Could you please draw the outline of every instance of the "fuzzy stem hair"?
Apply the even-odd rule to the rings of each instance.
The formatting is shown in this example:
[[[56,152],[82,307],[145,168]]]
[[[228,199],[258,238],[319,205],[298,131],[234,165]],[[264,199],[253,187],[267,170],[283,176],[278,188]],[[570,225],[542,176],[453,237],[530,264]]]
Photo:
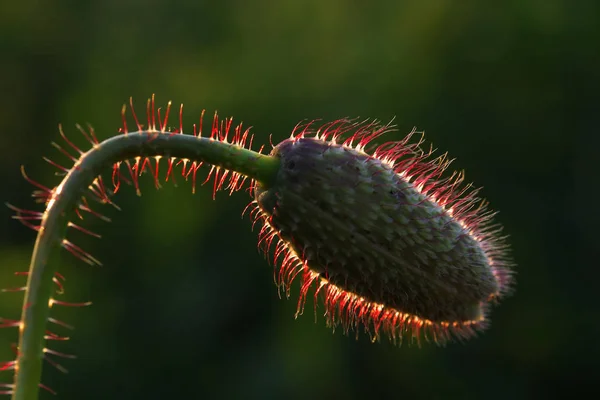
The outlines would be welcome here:
[[[62,243],[69,219],[82,195],[99,174],[116,163],[136,157],[171,157],[205,163],[241,174],[265,185],[269,184],[276,174],[280,164],[277,159],[244,148],[235,144],[192,135],[160,133],[152,130],[140,131],[118,135],[95,145],[78,159],[59,185],[54,190],[49,200],[41,221],[31,261],[19,329],[19,341],[12,400],[37,400],[40,385],[45,349],[46,326],[49,320],[49,312],[54,279],[58,264],[52,261],[57,255]]]

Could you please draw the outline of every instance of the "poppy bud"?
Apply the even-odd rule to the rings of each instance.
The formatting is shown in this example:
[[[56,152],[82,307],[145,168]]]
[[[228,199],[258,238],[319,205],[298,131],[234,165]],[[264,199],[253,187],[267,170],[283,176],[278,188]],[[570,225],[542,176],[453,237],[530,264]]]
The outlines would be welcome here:
[[[442,178],[442,173],[449,163],[444,155],[434,159],[416,143],[410,143],[412,134],[401,141],[382,145],[371,154],[363,151],[369,142],[390,129],[373,123],[353,124],[345,121],[337,121],[323,127],[315,136],[306,129],[275,146],[270,155],[280,158],[281,165],[276,179],[267,187],[256,184],[255,199],[265,223],[261,239],[269,244],[274,236],[280,239],[275,257],[280,260],[279,283],[288,287],[295,276],[302,273],[300,312],[310,286],[325,293],[326,318],[330,325],[342,324],[345,329],[363,324],[376,339],[382,330],[395,340],[406,334],[419,339],[422,331],[427,338],[442,343],[451,337],[466,338],[485,326],[488,303],[506,292],[510,279],[509,262],[502,238],[497,237],[498,226],[491,223],[492,214],[487,211],[473,190],[461,186],[462,173]],[[340,136],[349,131],[353,133],[340,144]]]

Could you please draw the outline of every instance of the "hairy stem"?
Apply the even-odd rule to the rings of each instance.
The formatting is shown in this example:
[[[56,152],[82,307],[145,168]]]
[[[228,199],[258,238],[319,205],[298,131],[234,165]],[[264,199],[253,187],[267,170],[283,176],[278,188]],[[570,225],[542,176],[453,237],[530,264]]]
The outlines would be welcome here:
[[[240,173],[268,186],[277,172],[280,163],[275,159],[241,147],[211,139],[189,135],[141,131],[113,137],[95,146],[80,158],[55,190],[46,208],[36,241],[31,261],[19,332],[19,349],[16,368],[13,400],[32,400],[37,399],[41,377],[45,345],[46,326],[48,321],[53,281],[58,263],[49,261],[55,258],[61,246],[70,216],[80,200],[83,194],[101,172],[117,162],[137,157],[151,157],[156,156],[173,157],[206,163]]]

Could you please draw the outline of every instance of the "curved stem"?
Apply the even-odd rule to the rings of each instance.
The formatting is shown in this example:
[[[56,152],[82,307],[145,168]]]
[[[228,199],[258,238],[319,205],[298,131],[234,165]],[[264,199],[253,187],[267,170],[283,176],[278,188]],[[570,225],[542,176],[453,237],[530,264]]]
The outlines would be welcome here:
[[[239,173],[267,185],[274,178],[279,166],[278,160],[238,146],[212,139],[188,135],[163,133],[148,131],[142,131],[116,136],[96,145],[79,159],[60,184],[56,187],[44,213],[32,256],[19,331],[19,349],[15,371],[15,383],[12,400],[34,400],[38,397],[45,347],[45,338],[54,278],[58,263],[50,261],[60,249],[69,220],[69,216],[80,200],[82,195],[102,171],[117,162],[137,157],[158,156],[173,157],[195,161],[201,161]]]

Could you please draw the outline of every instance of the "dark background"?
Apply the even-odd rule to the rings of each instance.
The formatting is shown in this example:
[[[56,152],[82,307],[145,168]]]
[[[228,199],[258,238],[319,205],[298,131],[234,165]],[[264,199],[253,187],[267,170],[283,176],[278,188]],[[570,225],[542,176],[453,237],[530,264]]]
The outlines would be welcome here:
[[[192,195],[189,183],[154,191],[150,178],[144,179],[141,199],[128,188],[115,198],[124,211],[102,210],[115,221],[109,225],[91,220],[88,226],[104,234],[102,241],[79,235],[76,242],[104,262],[105,267],[88,267],[65,252],[60,270],[67,276],[65,301],[95,301],[89,309],[55,309],[52,314],[76,326],[71,342],[54,346],[59,350],[78,354],[78,360],[66,360],[67,377],[48,367],[42,380],[64,399],[277,398],[529,399],[571,397],[594,388],[598,374],[598,282],[600,274],[597,228],[600,224],[597,154],[600,119],[600,1],[401,1],[371,2],[335,0],[287,1],[4,1],[0,7],[0,200],[31,208],[31,186],[22,179],[18,168],[23,164],[32,178],[49,185],[59,182],[41,156],[68,163],[49,143],[58,139],[57,123],[61,121],[72,139],[84,144],[73,124],[91,122],[102,139],[112,136],[120,125],[120,107],[132,95],[141,109],[147,97],[156,92],[159,104],[185,102],[184,126],[191,127],[204,107],[252,125],[258,143],[281,142],[300,119],[352,117],[396,118],[399,131],[386,139],[399,139],[416,125],[440,149],[457,158],[453,168],[466,169],[468,179],[480,185],[510,237],[518,275],[517,292],[492,311],[492,329],[464,344],[396,348],[386,341],[373,345],[363,333],[358,340],[327,329],[320,314],[315,325],[311,311],[294,321],[297,286],[290,301],[279,301],[269,265],[256,249],[256,233],[241,212],[250,199],[244,191],[212,201],[209,186]],[[25,281],[12,273],[27,268],[35,234],[12,219],[7,207],[0,210],[0,287],[18,286]],[[0,294],[0,317],[17,318],[22,296],[14,293]],[[0,359],[9,360],[16,331],[1,330]]]

